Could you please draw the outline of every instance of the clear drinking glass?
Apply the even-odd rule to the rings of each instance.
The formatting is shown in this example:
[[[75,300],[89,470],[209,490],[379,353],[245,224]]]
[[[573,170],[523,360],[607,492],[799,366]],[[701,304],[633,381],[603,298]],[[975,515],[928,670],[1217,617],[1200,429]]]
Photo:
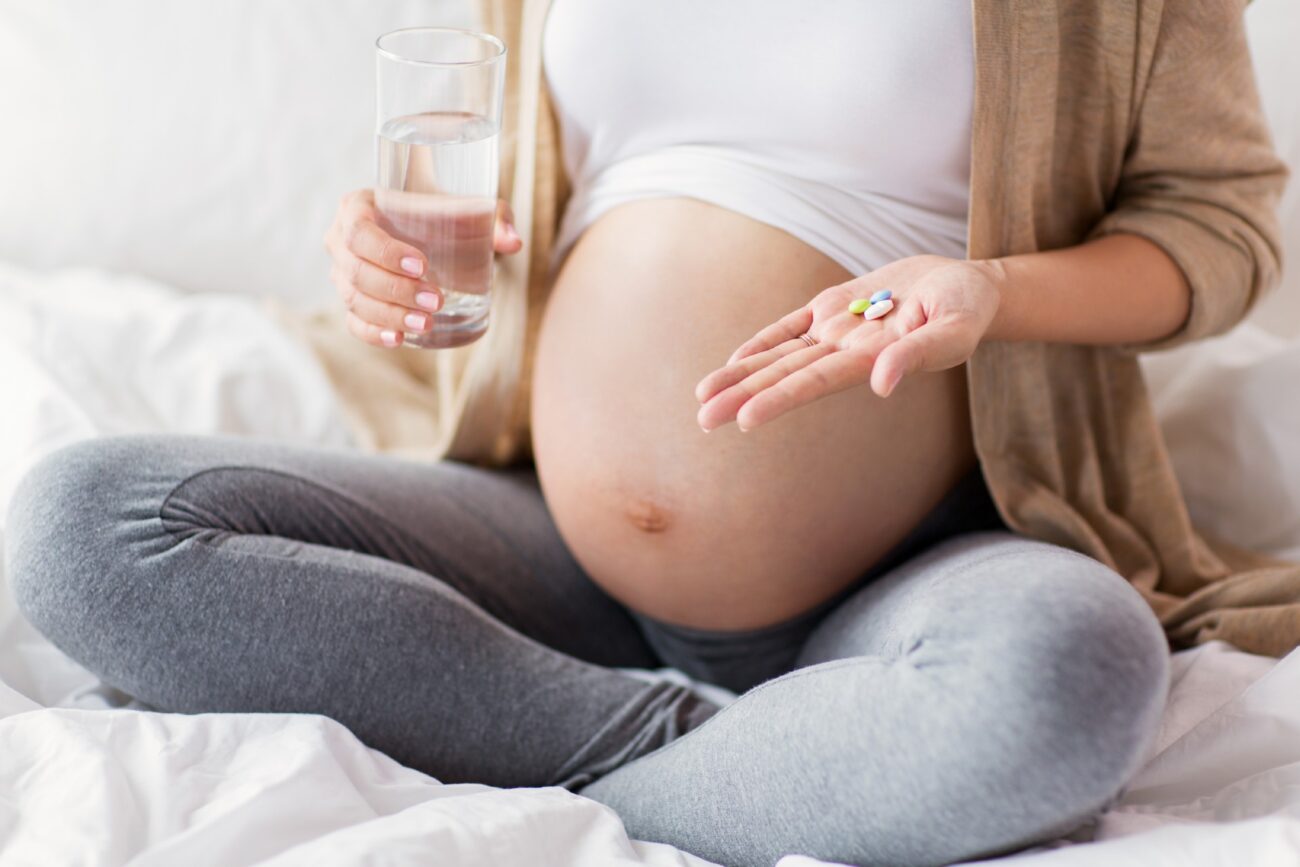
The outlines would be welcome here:
[[[380,225],[387,233],[424,251],[430,266],[422,279],[439,287],[445,299],[442,307],[432,315],[432,328],[421,334],[405,333],[404,346],[442,348],[467,345],[487,331],[494,260],[493,235],[498,185],[499,146],[506,50],[501,40],[489,34],[450,28],[421,27],[392,31],[377,39],[377,173],[375,193]]]

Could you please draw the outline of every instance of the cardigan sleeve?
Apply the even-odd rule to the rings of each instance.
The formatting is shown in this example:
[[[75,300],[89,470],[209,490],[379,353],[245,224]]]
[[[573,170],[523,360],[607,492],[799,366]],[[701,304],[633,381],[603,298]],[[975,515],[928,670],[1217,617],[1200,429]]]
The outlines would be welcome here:
[[[1111,209],[1088,234],[1089,239],[1118,231],[1142,236],[1160,246],[1180,267],[1190,287],[1190,315],[1173,334],[1148,342],[1124,344],[1115,348],[1130,353],[1168,348],[1226,331],[1244,318],[1262,293],[1276,284],[1282,262],[1275,206],[1287,179],[1287,170],[1274,151],[1258,93],[1243,20],[1244,0],[1166,0],[1159,15],[1159,29],[1144,79],[1139,77],[1136,113]]]

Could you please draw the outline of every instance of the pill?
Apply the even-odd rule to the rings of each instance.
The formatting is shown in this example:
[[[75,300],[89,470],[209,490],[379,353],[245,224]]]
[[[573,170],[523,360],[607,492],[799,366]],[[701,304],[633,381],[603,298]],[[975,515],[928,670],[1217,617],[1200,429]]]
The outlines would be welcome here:
[[[850,313],[858,314],[863,312],[869,308],[872,302],[871,299],[865,298],[853,299],[849,305],[848,309]]]
[[[894,306],[892,300],[887,299],[873,304],[864,312],[864,319],[875,319],[883,316],[889,312]]]
[[[888,300],[892,298],[892,290],[884,289],[876,292],[870,296],[870,302],[874,304],[883,301]]]

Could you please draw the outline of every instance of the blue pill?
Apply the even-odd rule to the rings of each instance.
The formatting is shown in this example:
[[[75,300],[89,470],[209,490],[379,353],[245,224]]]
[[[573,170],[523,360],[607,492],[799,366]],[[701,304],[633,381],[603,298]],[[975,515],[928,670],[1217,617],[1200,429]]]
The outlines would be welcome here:
[[[880,290],[871,295],[869,300],[872,304],[892,298],[892,291],[886,289],[884,290]]]

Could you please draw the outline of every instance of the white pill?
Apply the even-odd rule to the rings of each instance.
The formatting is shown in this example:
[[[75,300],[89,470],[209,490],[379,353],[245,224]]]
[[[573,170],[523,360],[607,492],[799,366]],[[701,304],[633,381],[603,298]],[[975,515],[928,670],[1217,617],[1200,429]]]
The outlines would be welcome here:
[[[880,318],[889,312],[893,309],[893,301],[889,299],[885,299],[871,305],[863,314],[865,320]]]

